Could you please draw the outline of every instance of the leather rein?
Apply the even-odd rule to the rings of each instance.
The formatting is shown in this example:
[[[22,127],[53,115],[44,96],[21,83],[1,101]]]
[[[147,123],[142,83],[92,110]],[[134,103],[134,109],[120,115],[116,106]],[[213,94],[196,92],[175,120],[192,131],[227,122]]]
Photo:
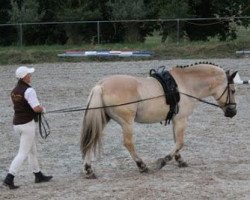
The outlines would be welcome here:
[[[230,100],[230,91],[229,84],[230,86],[229,82],[226,87],[222,93],[219,98],[216,99],[217,101],[221,99],[226,92],[226,91],[228,92],[227,97],[226,103],[225,103],[223,107],[225,107],[231,105],[236,105],[236,103],[231,103]],[[221,108],[223,108],[220,105],[213,103],[210,102],[196,97],[185,93],[179,91],[179,93],[189,97],[197,100],[206,104]]]
[[[115,107],[127,105],[141,102],[151,100],[158,98],[164,97],[167,95],[163,94],[165,95],[161,95],[149,98],[139,100],[125,103],[114,105],[105,106],[99,107],[90,107],[88,106],[84,108],[82,107],[74,107],[70,108],[62,109],[50,111],[46,112],[49,113],[64,113],[69,112],[84,111],[97,109],[101,109]],[[40,135],[43,139],[46,139],[50,134],[50,127],[48,122],[46,118],[45,117],[44,113],[39,113],[38,116],[39,131]],[[226,92],[227,90],[227,98],[226,102],[223,107],[225,107],[231,105],[236,105],[236,103],[234,103],[230,102],[230,84],[229,81],[226,87],[222,93],[219,98],[216,99],[217,101],[221,99]],[[220,105],[213,103],[185,93],[179,91],[180,94],[187,96],[187,97],[192,98],[206,104],[221,108],[222,108]]]

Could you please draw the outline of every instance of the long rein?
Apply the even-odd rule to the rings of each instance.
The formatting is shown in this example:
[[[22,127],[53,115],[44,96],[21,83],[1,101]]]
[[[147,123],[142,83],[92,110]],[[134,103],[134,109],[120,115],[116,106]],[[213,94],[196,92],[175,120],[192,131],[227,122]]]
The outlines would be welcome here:
[[[147,98],[135,101],[128,102],[120,104],[110,105],[106,106],[92,107],[89,108],[88,106],[86,107],[74,107],[62,109],[54,110],[45,112],[47,113],[45,114],[54,113],[63,113],[72,112],[83,111],[99,109],[109,108],[122,106],[132,104],[141,102],[155,99],[160,98],[165,96],[165,93],[164,95],[154,96],[156,97]],[[196,97],[185,93],[179,92],[179,93],[194,99],[207,104],[210,105],[217,107],[221,107],[217,104],[213,103],[210,102]]]
[[[109,108],[122,106],[132,104],[141,102],[155,99],[160,98],[165,96],[165,94],[157,96],[154,97],[148,98],[147,98],[135,101],[128,102],[120,104],[104,106],[94,107],[89,107],[89,105],[86,106],[88,107],[74,107],[62,109],[47,111],[46,114],[55,113],[65,113],[72,112],[83,111],[99,109]],[[46,139],[50,134],[50,127],[48,122],[46,118],[44,113],[39,113],[38,116],[39,131],[40,135],[43,139]],[[179,91],[179,93],[186,96],[190,98],[192,98],[206,104],[217,107],[221,107],[219,105],[199,98],[185,93]],[[228,88],[226,88],[219,99],[222,97],[227,89]]]

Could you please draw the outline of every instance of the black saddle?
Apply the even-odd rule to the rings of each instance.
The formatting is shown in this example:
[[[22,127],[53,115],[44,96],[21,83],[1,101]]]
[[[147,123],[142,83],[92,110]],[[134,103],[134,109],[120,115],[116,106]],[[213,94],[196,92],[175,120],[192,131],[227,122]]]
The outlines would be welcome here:
[[[166,100],[166,104],[170,105],[170,109],[167,115],[165,125],[170,123],[170,122],[175,114],[177,114],[179,110],[178,103],[180,100],[180,95],[178,91],[178,86],[175,81],[171,74],[170,75],[169,71],[165,70],[165,66],[162,66],[157,69],[158,70],[152,69],[151,68],[149,75],[152,77],[156,78],[161,84],[163,88]]]

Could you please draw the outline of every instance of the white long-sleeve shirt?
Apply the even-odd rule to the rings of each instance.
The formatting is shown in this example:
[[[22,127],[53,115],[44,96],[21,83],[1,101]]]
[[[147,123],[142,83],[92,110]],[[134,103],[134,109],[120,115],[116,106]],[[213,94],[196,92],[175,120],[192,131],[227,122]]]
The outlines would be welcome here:
[[[33,108],[40,105],[39,101],[37,97],[37,95],[35,91],[32,87],[30,87],[27,89],[26,90],[24,94],[24,97],[32,108]]]

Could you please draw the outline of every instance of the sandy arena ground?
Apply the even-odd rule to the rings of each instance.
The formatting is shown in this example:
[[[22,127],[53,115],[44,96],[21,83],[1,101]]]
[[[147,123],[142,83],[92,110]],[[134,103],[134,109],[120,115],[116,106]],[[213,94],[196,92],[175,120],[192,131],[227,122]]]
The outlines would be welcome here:
[[[232,119],[225,118],[221,109],[200,103],[189,119],[189,126],[186,132],[185,145],[181,154],[190,166],[186,168],[178,168],[176,162],[171,162],[161,170],[147,174],[140,174],[137,167],[122,143],[121,128],[114,122],[109,123],[104,132],[103,151],[102,156],[93,162],[93,167],[98,177],[96,180],[85,179],[82,170],[82,161],[79,146],[79,136],[83,112],[79,112],[60,114],[46,114],[52,130],[51,135],[44,141],[38,135],[37,142],[40,163],[43,173],[55,176],[50,183],[35,184],[33,175],[29,170],[27,162],[23,165],[15,180],[16,184],[20,185],[20,189],[12,191],[0,185],[0,199],[34,200],[57,199],[100,199],[104,200],[117,199],[167,199],[174,200],[219,199],[217,200],[228,199],[246,200],[250,199],[250,137],[249,131],[250,127],[249,121],[250,111],[250,85],[238,85],[236,95],[238,106],[238,114]],[[163,65],[170,67],[191,64],[202,60],[155,60],[153,61],[125,62],[105,62],[99,63],[93,62],[44,64],[30,65],[36,68],[33,78],[33,86],[36,90],[42,104],[46,107],[47,111],[64,108],[86,105],[86,100],[90,90],[101,78],[113,74],[128,74],[146,77],[150,69]],[[19,139],[14,133],[11,122],[13,113],[12,106],[9,95],[11,90],[16,82],[14,75],[15,69],[19,66],[0,66],[0,182],[4,179],[12,160],[18,151]],[[135,144],[139,154],[149,166],[159,158],[168,154],[174,146],[171,126],[165,126],[158,124],[135,124]],[[250,58],[243,59],[212,59],[207,61],[215,63],[226,69],[238,70],[243,79],[250,80]]]

